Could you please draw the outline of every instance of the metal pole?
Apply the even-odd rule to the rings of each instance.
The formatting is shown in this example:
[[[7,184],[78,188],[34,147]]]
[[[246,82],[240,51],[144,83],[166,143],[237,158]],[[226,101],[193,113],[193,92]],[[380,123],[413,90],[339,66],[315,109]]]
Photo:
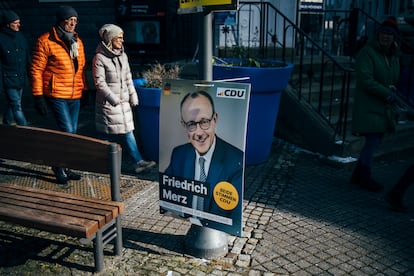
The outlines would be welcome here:
[[[200,53],[199,58],[199,62],[200,68],[199,66],[200,77],[204,80],[208,81],[212,81],[213,77],[212,76],[212,49],[213,45],[212,40],[212,18],[213,16],[211,12],[206,14],[204,13],[200,13],[201,17],[200,23],[199,34],[200,48],[199,46]]]
[[[109,163],[110,169],[111,195],[111,200],[119,202],[121,201],[120,188],[121,164],[122,156],[122,152],[118,149],[119,145],[115,143],[111,143],[109,146],[110,164]]]
[[[225,256],[228,251],[227,233],[213,229],[192,224],[186,236],[185,243],[185,247],[188,251],[187,253],[196,257],[210,259],[208,258],[213,258]],[[199,39],[200,43],[199,68],[200,76],[203,80],[212,81],[212,46],[213,48],[212,39],[212,13],[206,14],[202,13],[202,20],[200,20],[200,37]]]

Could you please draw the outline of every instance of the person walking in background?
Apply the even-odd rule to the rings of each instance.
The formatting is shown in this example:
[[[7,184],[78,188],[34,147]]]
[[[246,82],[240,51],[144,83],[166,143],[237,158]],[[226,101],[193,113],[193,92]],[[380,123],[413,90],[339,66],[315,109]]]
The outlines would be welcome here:
[[[404,196],[410,185],[414,183],[414,164],[409,167],[406,170],[402,176],[399,180],[386,195],[385,198],[386,202],[390,205],[391,209],[397,212],[405,212],[409,209],[404,205],[403,200]]]
[[[59,130],[70,133],[76,133],[77,131],[80,106],[80,101],[83,91],[87,89],[84,70],[85,62],[84,44],[75,30],[78,22],[78,15],[75,9],[69,6],[61,6],[56,13],[56,23],[49,32],[42,34],[38,39],[35,45],[32,58],[32,64],[30,69],[32,92],[34,99],[36,109],[40,115],[45,116],[48,114],[48,105],[51,109]],[[53,170],[56,176],[57,183],[62,184],[67,184],[68,180],[79,180],[81,175],[72,171],[68,168],[62,168],[54,167]]]
[[[15,121],[17,125],[27,126],[27,121],[21,105],[23,90],[25,86],[29,63],[29,51],[26,39],[20,31],[21,21],[18,15],[14,11],[8,10],[4,10],[2,16],[2,24],[0,32],[0,92],[4,92],[6,97],[6,104],[3,119],[3,124],[11,125]]]
[[[139,151],[133,131],[134,127],[133,112],[131,108],[138,105],[138,97],[133,83],[132,76],[127,55],[124,50],[123,41],[123,31],[119,26],[112,24],[104,24],[98,32],[102,40],[98,45],[92,64],[92,73],[97,91],[96,95],[95,110],[95,116],[96,130],[102,135],[104,140],[115,140],[120,137],[124,139],[127,151],[134,161],[133,170],[137,173],[143,172],[155,165],[155,161],[147,161],[143,159]]]
[[[394,132],[396,123],[396,106],[395,87],[398,81],[400,72],[399,58],[400,52],[396,40],[399,35],[399,30],[395,17],[388,17],[379,27],[376,33],[376,37],[360,50],[356,58],[356,85],[352,115],[352,131],[354,135],[365,136],[365,143],[361,150],[356,166],[352,174],[351,183],[369,191],[377,192],[382,190],[383,186],[371,177],[371,171],[374,154],[377,150],[382,140],[384,134]]]

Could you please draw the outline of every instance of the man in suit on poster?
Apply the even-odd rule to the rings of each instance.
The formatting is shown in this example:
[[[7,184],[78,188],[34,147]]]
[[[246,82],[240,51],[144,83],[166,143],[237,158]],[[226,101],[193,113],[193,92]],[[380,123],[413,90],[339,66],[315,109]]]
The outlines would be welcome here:
[[[190,197],[188,204],[192,208],[220,216],[238,220],[241,216],[242,200],[241,196],[242,192],[243,160],[243,152],[239,149],[220,138],[216,135],[215,130],[218,119],[218,115],[215,110],[213,99],[206,91],[197,91],[186,94],[180,103],[181,117],[181,123],[186,132],[189,142],[174,148],[171,157],[170,163],[165,172],[166,175],[180,177],[184,179],[200,181],[201,183],[205,183],[208,188],[208,193],[205,197],[195,196]],[[227,191],[228,186],[233,192],[232,197],[226,198],[232,200],[237,199],[237,203],[233,204],[231,208],[227,208],[214,197],[213,191],[217,184],[224,185],[222,191]],[[198,221],[204,226],[211,226],[217,222],[201,219]],[[240,213],[240,216],[234,214]]]

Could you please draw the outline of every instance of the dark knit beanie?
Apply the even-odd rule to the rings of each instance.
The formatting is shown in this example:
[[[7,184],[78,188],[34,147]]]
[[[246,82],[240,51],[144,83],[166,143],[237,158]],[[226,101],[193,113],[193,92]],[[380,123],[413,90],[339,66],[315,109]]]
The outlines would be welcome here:
[[[60,22],[65,20],[71,17],[77,17],[78,19],[78,14],[75,9],[69,6],[61,6],[56,12],[56,18],[57,22]]]
[[[392,33],[395,37],[399,35],[399,29],[396,18],[391,16],[390,16],[382,22],[378,30],[378,32],[387,32]]]
[[[3,11],[2,22],[5,26],[6,25],[15,21],[21,18],[15,13],[16,12],[9,10],[5,10],[7,11]]]

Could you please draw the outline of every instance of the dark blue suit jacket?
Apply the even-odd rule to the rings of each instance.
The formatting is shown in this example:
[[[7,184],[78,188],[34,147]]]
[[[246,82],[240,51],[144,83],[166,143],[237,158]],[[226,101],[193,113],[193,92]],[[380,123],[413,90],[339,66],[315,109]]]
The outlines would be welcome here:
[[[216,146],[213,154],[208,173],[207,180],[209,194],[204,200],[204,211],[233,219],[233,224],[237,223],[241,223],[241,218],[243,195],[242,185],[243,173],[243,159],[244,155],[242,151],[216,136]],[[194,147],[189,143],[174,148],[171,157],[170,163],[165,173],[171,176],[181,177],[187,179],[194,179],[196,155]],[[216,204],[213,198],[213,190],[216,184],[222,181],[226,181],[230,183],[236,188],[239,193],[239,201],[236,208],[228,211],[221,208]],[[202,220],[203,225],[215,228],[213,225],[220,224],[213,221]],[[192,207],[192,197],[190,197],[188,206]],[[218,229],[225,230],[226,226],[221,225]]]

